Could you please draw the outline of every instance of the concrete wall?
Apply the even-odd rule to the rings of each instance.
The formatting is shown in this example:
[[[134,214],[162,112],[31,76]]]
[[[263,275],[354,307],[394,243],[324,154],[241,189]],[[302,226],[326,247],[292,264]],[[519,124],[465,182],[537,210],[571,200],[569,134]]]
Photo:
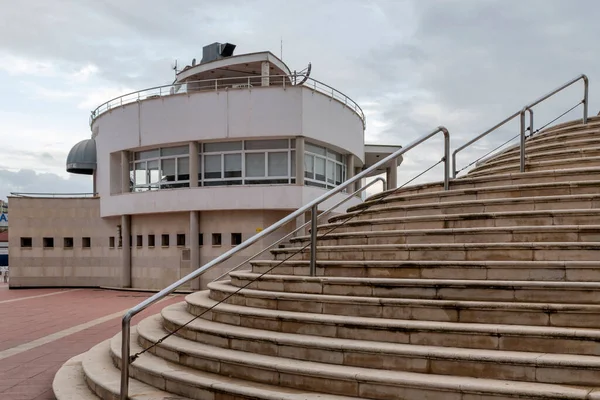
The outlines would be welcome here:
[[[100,219],[99,198],[70,198],[52,199],[11,197],[11,230],[9,239],[10,279],[10,287],[49,286],[117,286],[120,281],[121,250],[109,248],[108,236],[115,235],[119,218]],[[32,248],[21,248],[21,237],[32,237]],[[43,248],[43,237],[54,237],[54,248]],[[64,248],[64,237],[73,237],[73,248]],[[91,248],[82,248],[82,237],[91,237]]]

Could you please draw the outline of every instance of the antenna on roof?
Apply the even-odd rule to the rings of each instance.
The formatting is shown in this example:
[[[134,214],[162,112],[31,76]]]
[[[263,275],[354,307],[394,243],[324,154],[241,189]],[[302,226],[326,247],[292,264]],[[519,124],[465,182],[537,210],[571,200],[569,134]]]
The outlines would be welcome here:
[[[280,59],[283,60],[283,39],[281,36],[280,43]]]
[[[178,66],[177,59],[174,59],[176,60],[172,63],[171,64],[171,70],[172,68],[175,72],[176,75],[178,72]]]

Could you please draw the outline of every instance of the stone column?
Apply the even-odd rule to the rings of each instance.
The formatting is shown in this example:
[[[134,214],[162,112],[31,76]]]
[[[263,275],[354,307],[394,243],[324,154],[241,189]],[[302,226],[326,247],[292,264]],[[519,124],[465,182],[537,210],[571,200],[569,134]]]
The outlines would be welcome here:
[[[305,145],[305,141],[304,137],[297,137],[295,140],[295,147],[296,155],[295,159],[296,167],[296,185],[304,186],[304,161]]]
[[[353,154],[349,154],[347,155],[346,156],[346,181],[354,176],[354,156]],[[355,184],[353,184],[346,188],[347,193],[351,193],[355,191]]]
[[[397,188],[398,176],[398,169],[397,162],[396,160],[392,160],[388,166],[386,170],[387,172],[386,176],[387,184],[387,189],[393,189]]]
[[[194,271],[200,267],[199,229],[199,211],[190,211],[190,220],[189,224],[190,240],[190,266],[192,271]],[[200,278],[191,281],[191,290],[200,290]]]
[[[130,153],[127,151],[121,151],[121,173],[122,171],[121,180],[121,193],[130,193]]]
[[[198,174],[199,170],[198,166],[199,158],[199,146],[198,142],[189,142],[189,163],[190,163],[189,167],[190,187],[198,187]]]
[[[121,282],[121,287],[126,288],[132,287],[131,255],[131,245],[130,241],[131,231],[131,215],[121,215],[121,225],[122,247],[122,259]]]
[[[261,85],[264,86],[269,86],[270,84],[270,76],[269,78],[270,73],[269,62],[264,60],[261,64],[261,76],[262,74]]]

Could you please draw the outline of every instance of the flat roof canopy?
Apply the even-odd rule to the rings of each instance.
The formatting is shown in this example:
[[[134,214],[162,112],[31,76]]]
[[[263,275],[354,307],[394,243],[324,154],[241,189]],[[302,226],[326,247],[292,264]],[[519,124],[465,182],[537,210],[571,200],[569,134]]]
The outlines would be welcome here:
[[[368,168],[393,153],[401,149],[403,146],[377,145],[365,144],[365,158],[364,169]],[[377,169],[368,175],[370,177],[382,174],[386,172],[387,166],[382,166]],[[397,166],[401,165],[403,159],[402,155],[396,159]]]

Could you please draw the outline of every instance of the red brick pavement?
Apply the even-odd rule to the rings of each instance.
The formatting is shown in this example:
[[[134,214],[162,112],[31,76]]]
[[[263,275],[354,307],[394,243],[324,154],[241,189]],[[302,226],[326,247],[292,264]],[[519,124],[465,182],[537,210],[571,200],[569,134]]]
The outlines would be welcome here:
[[[147,293],[114,291],[94,289],[84,289],[57,295],[23,300],[15,302],[0,304],[0,351],[14,347],[68,328],[106,316],[133,306],[151,295]],[[62,364],[72,357],[86,351],[96,344],[113,336],[120,331],[120,317],[119,317],[1,360],[0,361],[0,400],[53,400],[52,383],[55,374]],[[184,300],[179,294],[153,306],[134,318],[132,324],[147,316],[157,313],[165,306]],[[52,292],[44,289],[13,291],[21,298]],[[5,284],[0,284],[0,301],[9,298],[8,289]]]

